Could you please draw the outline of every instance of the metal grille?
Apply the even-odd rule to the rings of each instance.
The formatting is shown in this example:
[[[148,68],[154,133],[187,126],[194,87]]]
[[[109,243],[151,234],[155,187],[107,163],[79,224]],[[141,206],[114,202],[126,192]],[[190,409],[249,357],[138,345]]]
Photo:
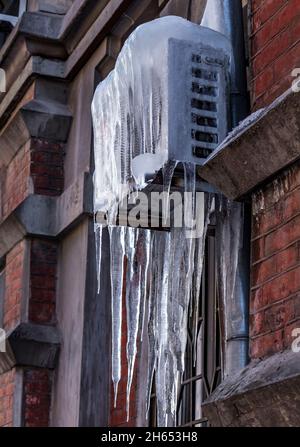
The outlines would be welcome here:
[[[217,147],[227,134],[228,126],[228,87],[229,59],[221,49],[215,49],[204,45],[200,47],[187,41],[170,39],[169,46],[169,133],[169,144],[170,158],[185,161],[191,161],[200,165]]]
[[[219,86],[218,88],[219,75],[217,71],[212,68],[208,70],[206,62],[209,59],[197,54],[192,54],[191,60],[192,64],[191,71],[192,78],[191,89],[192,93],[191,98],[191,105],[192,109],[191,118],[192,127],[191,131],[192,145],[192,154],[198,158],[207,158],[217,146],[219,142],[218,127],[218,116],[217,116],[219,96]]]
[[[188,336],[185,361],[185,372],[181,384],[179,396],[177,415],[177,426],[182,427],[205,427],[209,425],[209,421],[203,417],[201,407],[206,398],[214,391],[221,381],[222,373],[220,312],[218,300],[216,281],[215,228],[210,228],[207,238],[202,278],[201,293],[199,299],[199,306],[197,311],[190,314],[188,325]],[[155,386],[153,385],[149,418],[149,425],[153,427],[156,426]],[[197,355],[193,355],[196,351]]]

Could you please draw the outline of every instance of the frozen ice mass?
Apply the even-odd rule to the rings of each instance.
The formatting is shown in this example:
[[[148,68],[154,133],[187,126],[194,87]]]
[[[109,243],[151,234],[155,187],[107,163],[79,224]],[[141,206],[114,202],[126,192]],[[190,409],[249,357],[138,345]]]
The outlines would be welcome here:
[[[199,45],[224,46],[224,50],[230,53],[228,41],[218,33],[210,29],[193,24],[181,18],[171,16],[152,21],[137,28],[125,43],[116,63],[115,69],[98,86],[92,104],[95,167],[94,180],[94,212],[105,213],[110,237],[110,259],[112,326],[112,379],[114,386],[114,398],[116,403],[120,378],[126,373],[121,366],[121,346],[123,303],[126,302],[128,380],[127,385],[127,410],[129,418],[129,400],[138,346],[148,336],[148,370],[147,399],[149,408],[152,381],[155,380],[158,426],[175,426],[179,385],[184,371],[184,361],[187,337],[187,320],[191,307],[197,310],[201,279],[206,233],[211,219],[218,219],[220,246],[226,259],[225,265],[232,261],[230,269],[221,270],[222,285],[221,299],[225,300],[226,293],[232,294],[235,284],[240,237],[236,239],[233,252],[230,242],[237,230],[240,235],[241,216],[238,207],[233,208],[229,202],[209,193],[201,193],[196,208],[196,168],[192,163],[183,163],[184,190],[191,192],[191,198],[183,205],[187,223],[196,218],[200,232],[197,238],[189,237],[189,225],[160,232],[149,228],[135,228],[116,225],[119,204],[128,195],[145,187],[168,160],[167,104],[168,100],[167,53],[169,39],[173,38],[191,41]],[[99,289],[101,273],[102,224],[95,223],[95,230]],[[170,192],[172,176],[178,160],[173,160],[171,175],[164,177],[164,190]],[[235,216],[235,228],[232,223],[233,212]]]

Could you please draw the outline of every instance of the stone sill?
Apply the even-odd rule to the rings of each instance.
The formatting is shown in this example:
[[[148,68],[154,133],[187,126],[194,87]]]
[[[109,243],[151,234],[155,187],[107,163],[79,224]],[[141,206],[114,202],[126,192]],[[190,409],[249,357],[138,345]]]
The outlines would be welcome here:
[[[250,426],[254,427],[295,426],[300,426],[300,353],[294,353],[291,349],[273,355],[262,360],[254,361],[241,371],[233,376],[225,379],[211,396],[204,403],[203,408],[204,416],[208,418],[212,426],[225,427]]]
[[[256,188],[270,179],[276,174],[300,158],[300,95],[290,89],[259,113],[252,116],[252,120],[247,117],[247,122],[237,128],[233,132],[212,155],[198,171],[199,175],[205,180],[213,185],[231,200],[243,200]]]

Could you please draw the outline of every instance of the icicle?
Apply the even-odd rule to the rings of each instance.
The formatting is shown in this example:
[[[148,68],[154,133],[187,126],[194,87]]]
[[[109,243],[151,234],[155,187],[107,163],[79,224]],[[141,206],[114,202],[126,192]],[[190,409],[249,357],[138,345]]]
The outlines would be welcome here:
[[[129,410],[130,394],[134,369],[135,360],[137,351],[137,341],[138,331],[143,332],[147,287],[148,271],[150,259],[150,252],[151,234],[149,230],[127,228],[126,236],[126,254],[128,261],[126,292],[127,328],[127,351],[128,371],[127,394],[127,417],[129,417]]]
[[[202,229],[203,229],[201,234],[197,240],[197,248],[195,256],[195,264],[197,268],[195,274],[194,285],[193,310],[195,318],[198,319],[200,294],[202,279],[203,264],[205,253],[205,245],[208,227],[210,220],[214,207],[214,197],[210,194],[206,194],[203,203],[202,201],[203,206],[199,206],[197,210],[197,222],[202,221],[203,224]],[[198,325],[196,320],[194,324],[195,331],[193,335],[194,343],[194,350],[193,354],[195,367],[197,360],[197,337]]]
[[[122,321],[122,299],[123,287],[124,265],[124,255],[125,235],[125,231],[124,227],[109,227],[110,241],[111,274],[111,284],[112,306],[112,378],[114,386],[114,406],[116,406],[118,391],[118,386],[121,376],[121,343]]]
[[[225,342],[237,334],[241,334],[243,330],[245,313],[239,306],[243,305],[241,301],[236,300],[236,296],[240,296],[238,268],[240,261],[240,252],[243,242],[243,204],[235,202],[231,202],[223,197],[219,197],[220,206],[216,214],[217,229],[216,227],[218,273],[219,280],[220,296],[224,314],[225,328],[224,338]],[[225,375],[227,375],[230,368],[225,357]]]
[[[170,213],[169,206],[169,200],[171,188],[172,181],[174,174],[176,168],[179,162],[171,160],[173,161],[168,161],[164,166],[162,171],[163,179],[163,190],[164,194],[163,199],[163,221],[162,223],[164,227],[168,222],[168,217]]]
[[[195,218],[196,207],[195,206],[196,173],[195,170],[196,168],[194,164],[189,163],[184,165],[184,181],[185,185],[184,196],[184,214],[185,232],[186,240],[187,248],[186,246],[187,258],[186,260],[187,264],[186,282],[188,287],[185,290],[186,294],[185,301],[185,305],[187,309],[189,305],[190,295],[190,290],[192,282],[193,264],[195,248],[195,239],[198,235],[197,234],[197,226],[198,222]],[[204,211],[202,205],[202,213]],[[201,215],[201,219],[205,218]]]
[[[181,229],[173,229],[172,232],[173,236],[172,251],[170,270],[171,275],[170,276],[172,301],[172,311],[170,308],[170,314],[172,317],[172,322],[171,326],[173,331],[171,335],[172,347],[176,361],[177,371],[181,373],[184,371],[184,353],[182,350],[181,334],[182,326],[182,322],[184,319],[185,306],[182,297],[182,292],[184,285],[185,276],[184,255],[184,248],[186,243],[184,231]]]
[[[157,359],[156,382],[157,404],[157,418],[158,426],[161,427],[167,426],[167,405],[168,393],[166,393],[167,388],[166,375],[168,352],[168,315],[167,311],[169,294],[169,264],[170,242],[170,233],[157,232],[157,242],[159,246],[158,256],[159,270],[159,274],[156,283],[157,291],[157,324],[158,350]]]
[[[141,290],[141,302],[140,325],[140,329],[141,341],[143,340],[145,320],[145,314],[148,288],[147,287],[150,262],[151,250],[151,234],[150,230],[146,230],[140,229],[141,256],[141,286],[140,284]]]
[[[102,252],[102,240],[103,226],[101,225],[95,225],[95,231],[96,251],[96,258],[97,278],[97,293],[100,294],[101,280],[101,272]]]
[[[154,371],[156,366],[157,352],[157,337],[156,335],[157,331],[156,324],[157,318],[156,314],[157,310],[156,279],[158,276],[157,249],[157,245],[155,242],[155,232],[153,232],[151,243],[151,248],[152,256],[150,262],[150,267],[151,273],[149,281],[149,292],[148,315],[148,369],[147,380],[146,397],[147,401],[146,412],[146,418],[148,418],[153,379]]]

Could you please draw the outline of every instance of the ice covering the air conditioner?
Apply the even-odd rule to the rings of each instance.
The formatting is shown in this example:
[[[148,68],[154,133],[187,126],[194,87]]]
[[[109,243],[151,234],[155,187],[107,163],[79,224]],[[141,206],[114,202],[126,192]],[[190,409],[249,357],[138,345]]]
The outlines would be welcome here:
[[[95,156],[94,195],[95,211],[106,211],[112,208],[130,192],[136,189],[142,189],[150,177],[169,160],[188,162],[201,164],[226,136],[226,93],[228,66],[231,52],[229,40],[220,33],[192,23],[179,17],[169,16],[149,22],[138,27],[126,41],[118,57],[114,70],[98,86],[93,99],[92,110],[94,129],[94,152]]]

